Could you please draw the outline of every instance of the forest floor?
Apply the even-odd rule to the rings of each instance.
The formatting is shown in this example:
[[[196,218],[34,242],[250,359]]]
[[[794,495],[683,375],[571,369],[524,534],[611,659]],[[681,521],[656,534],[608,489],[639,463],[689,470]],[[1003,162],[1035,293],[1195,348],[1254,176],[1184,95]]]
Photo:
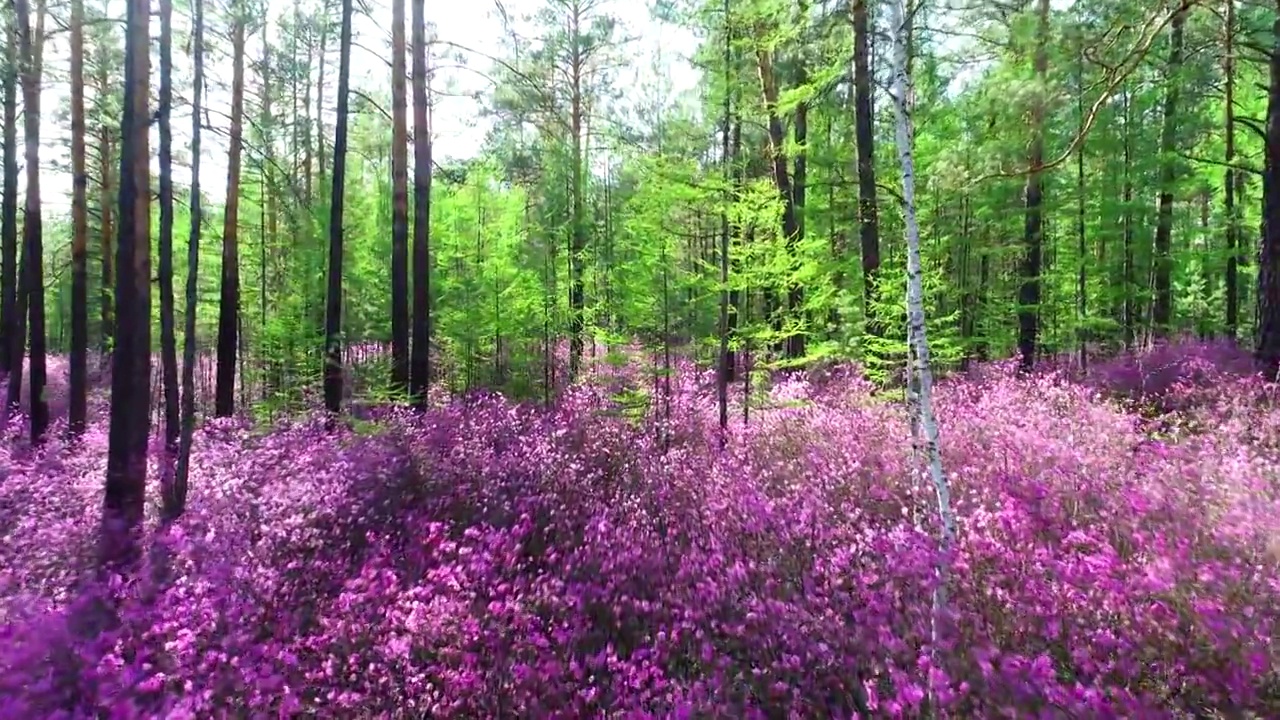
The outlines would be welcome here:
[[[851,368],[773,383],[768,405],[743,426],[736,396],[727,447],[721,451],[715,399],[704,372],[685,366],[674,377],[670,419],[618,411],[616,395],[599,383],[576,388],[550,411],[477,396],[420,414],[384,407],[358,423],[331,430],[320,419],[297,419],[264,429],[239,421],[209,421],[197,435],[188,508],[179,524],[149,541],[168,550],[169,573],[158,591],[148,572],[91,593],[82,582],[98,529],[107,437],[101,417],[76,447],[54,442],[33,453],[10,433],[0,453],[0,717],[392,717],[481,718],[551,717],[850,718],[861,693],[877,717],[921,717],[928,697],[942,718],[1280,717],[1280,391],[1245,372],[1248,359],[1224,345],[1176,345],[1095,366],[1085,378],[1047,373],[1021,380],[1000,363],[940,382],[935,399],[958,527],[939,644],[930,646],[931,598],[938,558],[934,492],[919,468],[903,409],[879,399]],[[102,591],[110,595],[115,623],[95,639],[74,634],[70,622]]]

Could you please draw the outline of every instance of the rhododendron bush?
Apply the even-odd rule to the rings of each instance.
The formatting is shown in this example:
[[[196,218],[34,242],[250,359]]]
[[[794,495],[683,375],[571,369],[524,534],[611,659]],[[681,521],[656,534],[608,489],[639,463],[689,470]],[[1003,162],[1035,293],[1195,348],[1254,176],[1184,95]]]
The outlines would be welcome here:
[[[710,378],[688,366],[675,377],[669,420],[658,402],[647,420],[619,410],[604,387],[578,387],[551,411],[519,406],[495,396],[474,396],[425,413],[381,409],[350,427],[330,429],[319,418],[263,429],[211,420],[197,436],[187,514],[167,531],[150,530],[147,565],[131,577],[88,586],[105,462],[105,429],[100,425],[80,445],[33,452],[15,440],[0,447],[0,567],[0,714],[4,717],[608,717],[853,717],[858,690],[878,717],[920,717],[929,693],[943,717],[1163,717],[1218,712],[1280,717],[1280,413],[1275,390],[1207,357],[1162,388],[1163,415],[1136,397],[1130,365],[1099,366],[1083,383],[1051,374],[1020,381],[1000,367],[941,382],[937,395],[944,456],[959,524],[941,648],[928,647],[937,540],[932,488],[921,473],[903,410],[846,370],[778,381],[744,428],[738,410],[726,449],[720,450]]]

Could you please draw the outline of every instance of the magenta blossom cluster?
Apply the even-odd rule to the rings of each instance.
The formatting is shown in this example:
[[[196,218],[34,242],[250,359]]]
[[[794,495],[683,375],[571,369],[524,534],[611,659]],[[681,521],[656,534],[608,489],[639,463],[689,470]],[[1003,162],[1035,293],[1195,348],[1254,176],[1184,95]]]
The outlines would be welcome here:
[[[0,717],[420,717],[849,718],[862,697],[876,717],[920,717],[927,706],[940,717],[1160,717],[1217,712],[1280,716],[1280,457],[1278,412],[1260,380],[1240,376],[1230,392],[1251,392],[1194,402],[1158,437],[1147,420],[1091,385],[1052,375],[1022,381],[997,372],[942,382],[936,396],[959,530],[952,554],[939,556],[934,496],[903,410],[848,369],[774,381],[743,424],[738,392],[725,448],[721,449],[711,374],[681,363],[668,403],[662,386],[635,370],[632,384],[648,395],[647,411],[623,409],[605,382],[576,388],[549,410],[478,394],[423,414],[387,408],[336,430],[317,418],[262,429],[231,421],[209,422],[197,436],[188,512],[171,528],[148,527],[147,560],[133,575],[89,584],[106,440],[100,424],[77,446],[0,447],[0,568]],[[931,598],[941,560],[950,565],[945,613],[933,646]]]

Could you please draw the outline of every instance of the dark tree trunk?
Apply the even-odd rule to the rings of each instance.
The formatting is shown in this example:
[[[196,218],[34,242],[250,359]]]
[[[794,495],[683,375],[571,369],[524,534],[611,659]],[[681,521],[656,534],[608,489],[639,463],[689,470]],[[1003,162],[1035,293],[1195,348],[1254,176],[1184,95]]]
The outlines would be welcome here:
[[[1225,148],[1224,193],[1225,239],[1227,254],[1225,278],[1226,332],[1233,343],[1238,338],[1239,322],[1239,253],[1239,215],[1236,208],[1235,185],[1235,171],[1231,164],[1235,162],[1236,148],[1234,103],[1235,99],[1235,0],[1226,0],[1224,18],[1224,53],[1223,60],[1224,82],[1224,134]]]
[[[333,161],[334,165],[331,188],[326,314],[325,328],[327,353],[324,375],[324,395],[326,409],[333,414],[339,412],[342,398],[343,377],[342,346],[342,299],[344,192],[347,141],[352,11],[352,0],[343,0],[340,39],[340,61]]]
[[[159,111],[159,197],[160,207],[159,248],[159,281],[162,379],[165,419],[164,436],[167,453],[176,453],[180,436],[179,390],[176,350],[175,303],[173,284],[173,225],[174,221],[171,138],[172,72],[172,31],[171,26],[172,0],[160,0],[160,68]]]
[[[147,106],[149,78],[149,0],[128,0],[119,201],[119,233],[116,245],[117,284],[115,290],[115,306],[121,309],[114,346],[108,455],[101,552],[104,565],[128,566],[138,558],[137,534],[144,515],[150,396],[150,264],[149,115]]]
[[[1256,356],[1261,371],[1274,380],[1280,370],[1280,18],[1273,23],[1273,40],[1269,61],[1270,80],[1268,94],[1266,125],[1266,161],[1263,176],[1263,208],[1262,238],[1259,256],[1257,309],[1258,321]]]
[[[243,143],[245,24],[243,17],[237,16],[233,21],[232,35],[233,53],[233,75],[227,181],[222,247],[221,284],[218,327],[215,399],[215,415],[220,418],[234,414],[240,295],[240,284],[238,254],[238,218],[242,147]],[[236,8],[232,12],[243,13],[244,8]]]
[[[1157,336],[1164,337],[1171,331],[1173,298],[1172,293],[1172,256],[1173,194],[1177,170],[1173,154],[1176,148],[1177,135],[1176,128],[1180,88],[1179,73],[1182,63],[1184,26],[1187,10],[1180,10],[1172,17],[1169,56],[1166,68],[1166,94],[1164,104],[1160,145],[1161,159],[1157,222],[1154,245],[1154,300],[1152,310],[1153,330]]]
[[[874,310],[879,271],[881,262],[878,229],[878,206],[874,158],[874,119],[872,103],[873,81],[869,62],[870,50],[870,33],[867,0],[852,0],[854,40],[855,131],[859,203],[860,244],[864,291],[865,333],[872,338],[884,337],[884,325],[876,320]]]
[[[42,218],[39,167],[40,95],[43,34],[45,10],[43,3],[38,7],[36,26],[32,25],[27,0],[16,0],[14,4],[19,34],[19,49],[22,60],[21,80],[24,108],[26,186],[23,231],[25,288],[20,289],[25,295],[28,316],[30,368],[29,411],[31,442],[41,442],[49,421],[47,400],[44,393],[46,378]],[[14,369],[20,368],[20,359]]]
[[[412,0],[412,22],[414,145],[414,198],[413,277],[413,335],[411,353],[411,391],[415,404],[422,408],[426,406],[431,376],[430,350],[432,326],[431,311],[430,260],[431,131],[428,119],[428,76],[424,0]]]
[[[717,383],[718,414],[721,446],[725,445],[727,438],[728,414],[728,386],[732,381],[731,376],[732,368],[729,353],[729,250],[730,222],[727,210],[722,212],[720,238],[719,277],[720,284],[718,329],[719,337],[719,349]],[[724,180],[728,188],[732,172],[733,159],[731,154],[732,96],[732,29],[730,0],[724,0],[723,6],[724,20],[724,94],[722,128],[722,159]],[[733,197],[726,197],[726,208]]]
[[[71,343],[69,363],[70,389],[68,433],[73,437],[81,435],[85,429],[87,409],[87,354],[88,350],[87,265],[87,177],[85,166],[85,139],[84,74],[83,0],[72,0],[70,25],[71,103],[71,155],[73,182],[72,213],[72,256]]]
[[[198,274],[202,211],[200,194],[201,100],[204,88],[203,49],[204,32],[203,0],[193,0],[193,25],[192,158],[190,200],[190,217],[185,298],[184,335],[181,410],[181,430],[176,468],[170,494],[164,498],[163,513],[167,520],[177,519],[184,510],[187,493],[191,452],[195,425],[195,372],[197,360],[196,316],[199,295]]]
[[[391,307],[392,341],[392,388],[397,392],[407,392],[409,388],[410,319],[409,308],[408,241],[409,234],[408,201],[407,112],[405,50],[405,0],[392,0],[392,103],[393,125],[391,154],[393,187]]]
[[[1042,167],[1044,163],[1044,130],[1045,110],[1043,102],[1036,100],[1031,110],[1031,128],[1032,136],[1028,158],[1028,172],[1025,191],[1025,219],[1023,255],[1021,260],[1018,305],[1019,330],[1018,334],[1019,368],[1020,372],[1030,372],[1034,366],[1038,336],[1038,317],[1041,291],[1040,276],[1042,267],[1043,195]],[[1045,80],[1048,68],[1049,0],[1039,0],[1039,26],[1034,57],[1034,71],[1041,81]]]
[[[17,298],[18,293],[17,250],[17,193],[18,175],[16,119],[17,97],[17,30],[12,20],[7,24],[6,33],[5,63],[3,79],[4,102],[3,113],[3,188],[0,203],[0,373],[7,373],[17,361],[10,355],[18,323]]]

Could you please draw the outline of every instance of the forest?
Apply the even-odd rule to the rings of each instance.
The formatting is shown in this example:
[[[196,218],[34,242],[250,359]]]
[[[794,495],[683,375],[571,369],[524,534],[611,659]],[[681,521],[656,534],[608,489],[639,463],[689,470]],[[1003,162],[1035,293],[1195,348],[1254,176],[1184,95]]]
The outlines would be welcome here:
[[[395,0],[7,0],[0,9],[3,173],[0,239],[0,718],[1280,718],[1280,2],[1237,0],[500,0],[468,6]]]

